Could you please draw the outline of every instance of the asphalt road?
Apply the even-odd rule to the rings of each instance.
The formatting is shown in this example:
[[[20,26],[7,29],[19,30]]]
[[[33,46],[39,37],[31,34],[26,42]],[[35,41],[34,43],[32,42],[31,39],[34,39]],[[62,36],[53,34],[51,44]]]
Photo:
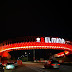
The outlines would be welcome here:
[[[70,65],[71,66],[67,65],[60,65],[60,68],[58,69],[46,69],[44,68],[44,64],[42,63],[34,63],[28,62],[24,62],[23,65],[17,67],[16,69],[12,70],[5,70],[5,72],[72,72],[72,66]]]

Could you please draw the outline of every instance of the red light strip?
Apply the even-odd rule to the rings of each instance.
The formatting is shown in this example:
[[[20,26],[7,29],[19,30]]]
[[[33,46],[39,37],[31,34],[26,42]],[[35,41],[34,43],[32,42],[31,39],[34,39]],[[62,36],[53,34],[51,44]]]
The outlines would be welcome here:
[[[51,64],[53,66],[56,64]]]
[[[19,48],[20,50],[20,48],[25,49],[26,46],[27,51],[29,49],[53,49],[66,50],[72,51],[72,46],[70,45],[65,44],[53,43],[49,43],[41,42],[43,43],[39,42],[41,43],[35,42],[22,42],[24,43],[19,43],[11,44],[0,47],[0,52],[8,50],[13,49]],[[35,48],[35,47],[36,47],[37,48]]]

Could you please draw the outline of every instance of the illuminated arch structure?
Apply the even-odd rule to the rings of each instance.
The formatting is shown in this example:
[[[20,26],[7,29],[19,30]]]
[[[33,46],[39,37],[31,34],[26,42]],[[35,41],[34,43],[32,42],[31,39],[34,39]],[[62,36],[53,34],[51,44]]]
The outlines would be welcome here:
[[[41,42],[24,42],[11,44],[5,45],[4,46],[0,46],[0,54],[1,56],[3,52],[9,52],[13,50],[25,50],[38,49],[54,49],[59,50],[63,50],[65,51],[57,54],[58,57],[63,56],[66,54],[67,55],[72,54],[72,45],[59,43],[45,43],[43,38],[42,37]]]

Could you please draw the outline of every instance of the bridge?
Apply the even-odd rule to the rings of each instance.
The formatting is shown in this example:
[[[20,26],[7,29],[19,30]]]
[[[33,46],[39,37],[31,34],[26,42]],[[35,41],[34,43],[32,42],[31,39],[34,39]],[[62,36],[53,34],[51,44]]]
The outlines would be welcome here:
[[[72,45],[68,44],[58,43],[47,43],[42,40],[41,42],[27,42],[15,43],[6,45],[0,46],[0,55],[1,57],[4,52],[9,52],[13,50],[26,50],[39,49],[52,49],[59,50],[63,50],[65,51],[57,54],[59,56],[57,57],[64,56],[64,54],[69,55],[67,54],[72,54]]]

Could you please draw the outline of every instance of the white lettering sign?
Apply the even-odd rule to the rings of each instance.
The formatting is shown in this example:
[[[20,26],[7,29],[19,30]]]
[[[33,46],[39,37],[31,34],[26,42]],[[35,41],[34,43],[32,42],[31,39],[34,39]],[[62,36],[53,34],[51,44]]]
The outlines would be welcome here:
[[[51,43],[50,38],[51,37],[45,37],[45,42],[47,43]]]
[[[59,38],[55,38],[45,37],[45,43],[60,43],[65,44],[65,40],[62,38],[63,39]],[[40,42],[40,38],[36,38],[36,42]]]
[[[45,37],[45,42],[48,43],[61,43],[65,44],[65,40],[62,38],[63,39],[59,38],[51,38],[51,39],[50,41],[50,37]]]
[[[56,43],[56,38],[51,38],[51,42],[54,43]]]
[[[36,38],[36,42],[40,42],[40,38]]]

